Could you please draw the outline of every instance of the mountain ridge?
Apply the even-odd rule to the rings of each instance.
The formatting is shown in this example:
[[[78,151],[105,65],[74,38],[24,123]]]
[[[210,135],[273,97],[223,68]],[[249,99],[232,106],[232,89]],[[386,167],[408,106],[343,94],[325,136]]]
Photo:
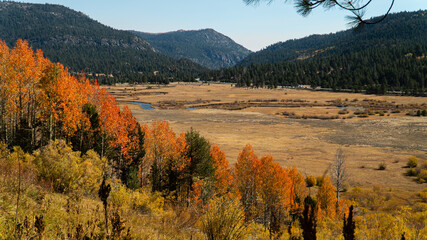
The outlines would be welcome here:
[[[35,48],[41,49],[52,62],[61,62],[73,72],[79,72],[83,71],[88,74],[100,73],[115,76],[116,81],[134,81],[139,82],[147,81],[147,78],[153,78],[154,72],[158,72],[166,78],[181,75],[180,79],[185,80],[191,79],[193,75],[205,71],[204,67],[185,59],[178,60],[155,52],[152,46],[142,38],[125,30],[117,30],[102,24],[83,13],[75,11],[65,6],[54,4],[35,4],[11,2],[0,2],[0,36],[10,47],[20,38],[26,40]]]
[[[237,86],[250,87],[304,86],[319,87],[332,90],[346,89],[348,91],[382,94],[388,93],[393,94],[427,96],[427,11],[421,10],[414,12],[406,12],[391,14],[382,22],[371,26],[367,26],[361,31],[356,32],[351,29],[333,34],[315,35],[300,39],[274,44],[263,50],[250,55],[233,68],[204,73],[202,78],[220,81],[228,81],[235,82]]]
[[[211,69],[216,69],[233,66],[238,62],[252,52],[241,45],[235,42],[229,37],[216,31],[210,27],[205,29],[193,30],[179,30],[162,33],[151,33],[135,31],[130,30],[132,32],[148,41],[157,51],[166,55],[176,58],[186,58]]]
[[[328,51],[327,54],[314,54],[315,57],[322,56],[329,56],[333,54],[345,54],[352,51],[359,51],[364,48],[376,46],[381,47],[395,45],[397,40],[399,42],[405,42],[416,41],[425,42],[427,38],[427,32],[413,25],[425,25],[425,18],[423,18],[427,13],[426,9],[413,12],[392,13],[381,23],[372,25],[368,25],[359,31],[353,29],[349,29],[327,34],[314,34],[298,39],[291,39],[286,41],[273,44],[261,50],[251,54],[236,65],[242,66],[261,63],[274,63],[299,60],[297,58],[305,59],[304,54],[309,56],[318,51],[333,47],[334,51]],[[400,23],[410,22],[413,17],[418,19],[404,26]],[[374,20],[379,17],[373,17]],[[422,17],[418,17],[420,14]]]

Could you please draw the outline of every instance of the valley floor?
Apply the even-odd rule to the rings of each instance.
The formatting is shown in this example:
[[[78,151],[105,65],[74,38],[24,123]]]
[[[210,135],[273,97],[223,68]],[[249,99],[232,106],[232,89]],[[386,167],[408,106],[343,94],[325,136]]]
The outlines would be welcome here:
[[[231,164],[235,162],[239,153],[246,144],[251,144],[260,156],[269,154],[283,166],[295,166],[305,174],[318,176],[324,174],[333,160],[338,148],[342,148],[346,156],[348,172],[352,175],[349,180],[350,185],[370,188],[376,186],[394,191],[403,198],[421,191],[426,185],[416,183],[413,178],[405,176],[407,159],[411,156],[416,156],[422,161],[427,159],[427,117],[406,116],[406,110],[415,106],[426,108],[427,98],[365,95],[348,93],[314,92],[305,90],[283,89],[272,90],[264,89],[245,89],[232,87],[228,84],[191,84],[175,83],[170,85],[161,87],[150,85],[122,85],[106,88],[120,101],[130,101],[151,103],[155,110],[145,110],[136,104],[128,104],[139,123],[149,123],[157,119],[168,121],[176,132],[186,132],[192,127],[223,150]],[[328,103],[339,100],[344,101],[373,101],[402,106],[401,111],[394,113],[390,110],[385,115],[373,114],[366,118],[344,118],[339,114],[340,119],[326,120],[289,118],[279,113],[290,110],[290,106],[262,106],[262,102],[298,102],[309,103],[314,106],[292,106],[292,111],[302,114],[306,111],[311,111],[310,114],[337,115],[340,109],[335,106],[329,106]],[[259,101],[259,107],[252,105],[236,110],[226,110],[223,104],[235,104],[240,101],[246,105]],[[380,163],[385,163],[386,169],[382,171],[378,170]],[[198,109],[185,109],[194,106]],[[353,115],[350,110],[347,116]]]

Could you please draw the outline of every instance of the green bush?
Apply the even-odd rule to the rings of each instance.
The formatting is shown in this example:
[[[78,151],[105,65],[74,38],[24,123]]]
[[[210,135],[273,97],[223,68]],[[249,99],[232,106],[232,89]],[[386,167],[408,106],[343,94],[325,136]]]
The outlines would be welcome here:
[[[385,170],[387,166],[386,167],[386,163],[383,162],[379,164],[378,170]]]

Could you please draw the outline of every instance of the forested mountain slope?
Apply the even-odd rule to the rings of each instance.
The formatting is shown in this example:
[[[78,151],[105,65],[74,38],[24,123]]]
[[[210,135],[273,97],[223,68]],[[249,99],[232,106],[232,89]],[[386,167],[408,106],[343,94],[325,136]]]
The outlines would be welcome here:
[[[228,37],[212,29],[201,29],[203,30],[186,31],[180,30],[178,31],[156,34],[131,31],[147,40],[153,47],[161,53],[176,58],[186,58],[211,69],[216,69],[224,67],[232,67],[252,52],[238,44]]]
[[[405,12],[389,15],[386,20],[378,24],[368,25],[359,30],[349,29],[345,31],[323,35],[313,35],[300,39],[296,39],[277,43],[270,46],[265,49],[250,55],[239,63],[239,65],[247,65],[261,63],[274,63],[324,57],[341,55],[363,51],[374,48],[387,49],[400,46],[414,46],[427,44],[427,11],[419,11],[417,12]]]
[[[385,21],[375,25],[367,26],[359,31],[350,30],[328,35],[315,35],[298,40],[293,40],[273,45],[264,50],[250,55],[236,67],[206,74],[203,78],[235,82],[240,86],[252,86],[256,87],[286,85],[310,85],[314,87],[320,86],[324,88],[341,89],[351,89],[355,91],[365,90],[369,93],[386,93],[391,91],[404,94],[419,95],[425,95],[427,83],[427,11],[419,11],[417,12],[405,12],[390,15]]]
[[[35,48],[40,48],[51,61],[60,61],[74,72],[79,72],[83,71],[88,74],[98,74],[98,76],[111,75],[120,81],[145,81],[156,71],[163,75],[184,76],[188,79],[190,75],[205,70],[201,66],[185,59],[177,60],[155,52],[152,46],[143,39],[129,32],[116,30],[100,23],[90,18],[84,14],[59,5],[43,4],[33,4],[10,2],[0,2],[0,36],[9,46],[13,46],[17,39],[21,38],[28,41]]]

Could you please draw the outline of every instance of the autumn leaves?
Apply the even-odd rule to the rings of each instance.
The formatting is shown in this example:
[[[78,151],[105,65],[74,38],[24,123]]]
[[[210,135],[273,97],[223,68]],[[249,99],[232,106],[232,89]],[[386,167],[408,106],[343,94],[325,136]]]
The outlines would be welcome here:
[[[302,214],[304,207],[304,202],[307,197],[312,198],[308,195],[308,191],[304,177],[296,168],[283,168],[276,162],[274,162],[272,156],[268,155],[258,159],[251,146],[247,145],[239,155],[238,160],[234,169],[234,185],[239,196],[244,210],[246,221],[254,220],[268,226],[271,233],[275,233],[280,232],[280,227],[285,221],[289,221],[289,217],[292,216],[293,221]],[[316,211],[316,218],[320,219],[324,216],[331,218],[339,217],[341,213],[336,207],[337,200],[335,196],[335,189],[328,177],[325,179],[316,196],[317,203],[314,207]]]
[[[11,146],[18,145],[28,152],[46,145],[56,139],[65,139],[67,144],[72,146],[73,150],[84,154],[99,154],[101,159],[108,158],[108,167],[95,166],[104,170],[103,174],[120,179],[127,187],[135,189],[150,187],[153,192],[159,192],[175,203],[195,204],[202,208],[209,206],[209,200],[217,198],[239,199],[243,210],[246,222],[254,221],[268,226],[271,232],[279,232],[282,225],[291,218],[294,222],[303,212],[305,199],[309,196],[304,177],[296,168],[285,168],[273,161],[273,157],[268,155],[258,159],[251,146],[247,145],[240,154],[234,167],[230,169],[228,160],[217,145],[212,145],[196,131],[192,130],[176,135],[167,122],[154,121],[151,125],[140,125],[127,107],[120,109],[115,99],[95,82],[91,81],[83,76],[72,76],[65,67],[58,63],[53,63],[44,57],[41,51],[34,52],[26,41],[19,40],[13,49],[9,49],[4,42],[0,42],[0,140]],[[329,179],[325,179],[316,196],[317,204],[315,209],[319,218],[323,216],[334,218],[338,217],[342,209],[335,196],[335,189]],[[94,163],[105,165],[104,161],[85,161],[85,166]],[[90,166],[82,168],[89,175]],[[47,162],[46,169],[56,164]],[[102,175],[99,170],[96,175]]]
[[[82,76],[78,77],[72,76],[64,66],[58,63],[53,63],[44,57],[40,50],[34,52],[26,41],[18,40],[14,49],[9,49],[4,42],[0,42],[0,77],[1,81],[0,108],[1,113],[0,124],[0,137],[9,145],[19,145],[28,151],[47,144],[51,140],[64,138],[73,143],[74,149],[80,150],[84,148],[94,148],[98,135],[105,144],[99,147],[102,154],[107,148],[107,144],[119,150],[120,155],[125,159],[137,146],[137,123],[129,110],[125,107],[121,112],[114,98],[96,83],[89,80]],[[28,138],[30,141],[21,142]]]

